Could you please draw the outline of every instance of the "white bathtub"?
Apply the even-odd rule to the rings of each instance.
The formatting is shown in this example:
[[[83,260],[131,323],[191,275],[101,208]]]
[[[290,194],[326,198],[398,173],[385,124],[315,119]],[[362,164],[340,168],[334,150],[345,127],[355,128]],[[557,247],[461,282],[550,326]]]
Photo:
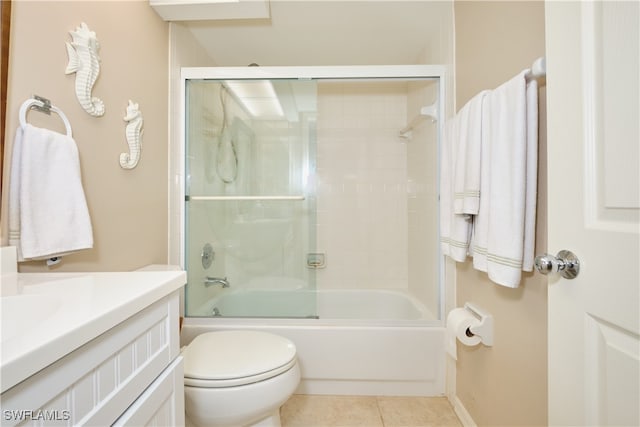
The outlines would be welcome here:
[[[224,316],[222,317],[299,318],[342,319],[365,320],[378,320],[414,321],[421,320],[432,321],[436,319],[422,303],[407,293],[393,290],[333,290],[313,291],[309,290],[251,289],[232,289],[224,292],[220,297],[209,300],[194,310],[189,310],[189,315],[199,317]]]
[[[394,395],[437,396],[445,393],[445,358],[443,322],[439,321],[414,298],[402,292],[383,290],[337,290],[315,291],[313,295],[305,294],[309,291],[265,290],[233,290],[203,304],[194,315],[211,316],[215,307],[220,314],[241,316],[236,318],[214,317],[187,317],[184,322],[181,336],[182,344],[186,345],[198,334],[214,330],[247,329],[268,331],[289,338],[296,345],[302,373],[302,380],[297,392],[305,394]],[[289,319],[271,318],[283,313],[294,318]],[[265,297],[279,304],[264,304]],[[243,316],[261,316],[254,319]]]

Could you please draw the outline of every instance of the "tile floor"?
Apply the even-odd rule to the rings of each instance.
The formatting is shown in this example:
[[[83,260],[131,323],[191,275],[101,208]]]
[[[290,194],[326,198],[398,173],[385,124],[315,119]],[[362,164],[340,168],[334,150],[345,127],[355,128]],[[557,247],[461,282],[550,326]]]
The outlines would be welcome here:
[[[353,396],[299,395],[294,395],[281,407],[281,417],[282,427],[458,427],[462,426],[448,400],[444,397],[387,397]]]

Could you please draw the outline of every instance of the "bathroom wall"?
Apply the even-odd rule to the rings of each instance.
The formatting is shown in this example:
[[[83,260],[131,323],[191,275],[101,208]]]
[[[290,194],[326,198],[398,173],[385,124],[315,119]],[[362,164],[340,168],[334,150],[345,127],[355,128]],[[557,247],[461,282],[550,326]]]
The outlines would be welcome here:
[[[318,287],[326,289],[393,289],[407,289],[408,225],[407,190],[407,142],[398,135],[407,122],[407,83],[347,82],[320,82],[318,92],[318,147],[317,151],[318,209],[318,251],[327,254],[327,267],[318,271]]]
[[[427,119],[416,122],[411,134],[404,138],[398,132],[419,115],[420,108],[434,103],[438,97],[436,81],[359,82],[321,82],[319,86],[318,131],[318,252],[327,252],[327,267],[318,271],[318,287],[322,289],[396,289],[409,292],[425,304],[433,316],[437,316],[439,307],[438,266],[438,243],[428,237],[437,235],[437,199],[436,192],[437,162],[437,123]]]
[[[11,51],[9,67],[9,95],[7,103],[7,124],[4,186],[1,197],[6,202],[11,147],[18,121],[18,111],[22,102],[35,93],[48,98],[69,117],[79,151],[84,188],[93,224],[94,248],[65,257],[55,271],[130,270],[150,263],[167,263],[168,111],[168,24],[162,21],[145,1],[98,1],[92,2],[68,1],[13,1]],[[100,45],[101,73],[92,93],[105,101],[106,113],[102,118],[91,117],[81,109],[74,92],[75,75],[65,75],[67,56],[65,43],[72,39],[68,33],[84,22],[96,33]],[[126,171],[119,166],[119,154],[128,150],[123,119],[128,100],[138,102],[144,118],[142,157],[136,169]],[[36,125],[63,131],[62,122],[55,114],[49,117],[37,112],[30,112],[27,120]],[[45,270],[44,262],[21,263],[20,270],[24,272]],[[3,202],[2,215],[2,244],[7,245],[7,208]]]
[[[491,347],[480,346],[469,348],[458,345],[457,378],[457,396],[478,426],[547,425],[547,285],[544,276],[532,273],[525,274],[519,288],[511,289],[497,285],[487,279],[486,274],[473,269],[471,262],[457,263],[457,305],[471,300],[493,314],[495,321],[495,344]],[[455,1],[456,52],[456,106],[458,110],[474,95],[481,90],[494,88],[531,65],[534,60],[544,55],[544,2],[497,2]],[[545,90],[541,89],[539,98],[541,119],[537,232],[537,254],[546,250],[546,163]]]
[[[178,198],[184,185],[184,168],[181,142],[182,138],[181,118],[183,114],[180,107],[182,85],[181,76],[181,67],[193,67],[216,66],[215,61],[209,56],[201,45],[194,39],[192,34],[188,31],[183,23],[173,21],[169,26],[170,30],[169,39],[169,65],[170,117],[169,123],[171,143],[169,149],[169,173],[170,177],[169,188],[169,231],[169,263],[176,265],[182,265],[181,249],[182,245],[180,236],[183,228],[181,211],[184,201]]]

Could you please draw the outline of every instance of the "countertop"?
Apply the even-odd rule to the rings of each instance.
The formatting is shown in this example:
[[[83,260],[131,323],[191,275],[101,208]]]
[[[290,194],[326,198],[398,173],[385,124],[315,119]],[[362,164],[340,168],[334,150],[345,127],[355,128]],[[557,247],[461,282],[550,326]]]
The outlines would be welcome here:
[[[5,391],[47,366],[130,317],[156,301],[181,288],[186,282],[186,272],[167,269],[163,271],[103,272],[91,273],[21,273],[3,274],[0,286],[0,300],[2,304],[0,311],[1,326],[0,345],[0,370],[1,392]]]

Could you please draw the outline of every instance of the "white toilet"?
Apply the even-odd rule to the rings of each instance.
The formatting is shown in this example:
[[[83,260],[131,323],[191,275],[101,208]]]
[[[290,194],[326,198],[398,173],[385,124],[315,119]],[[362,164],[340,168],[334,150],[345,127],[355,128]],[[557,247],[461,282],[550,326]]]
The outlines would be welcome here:
[[[287,339],[270,333],[254,331],[218,331],[199,334],[182,352],[184,360],[185,409],[188,426],[193,425],[201,427],[217,426],[232,427],[247,426],[280,427],[279,407],[295,392],[300,380],[300,372],[297,360],[295,345]]]

